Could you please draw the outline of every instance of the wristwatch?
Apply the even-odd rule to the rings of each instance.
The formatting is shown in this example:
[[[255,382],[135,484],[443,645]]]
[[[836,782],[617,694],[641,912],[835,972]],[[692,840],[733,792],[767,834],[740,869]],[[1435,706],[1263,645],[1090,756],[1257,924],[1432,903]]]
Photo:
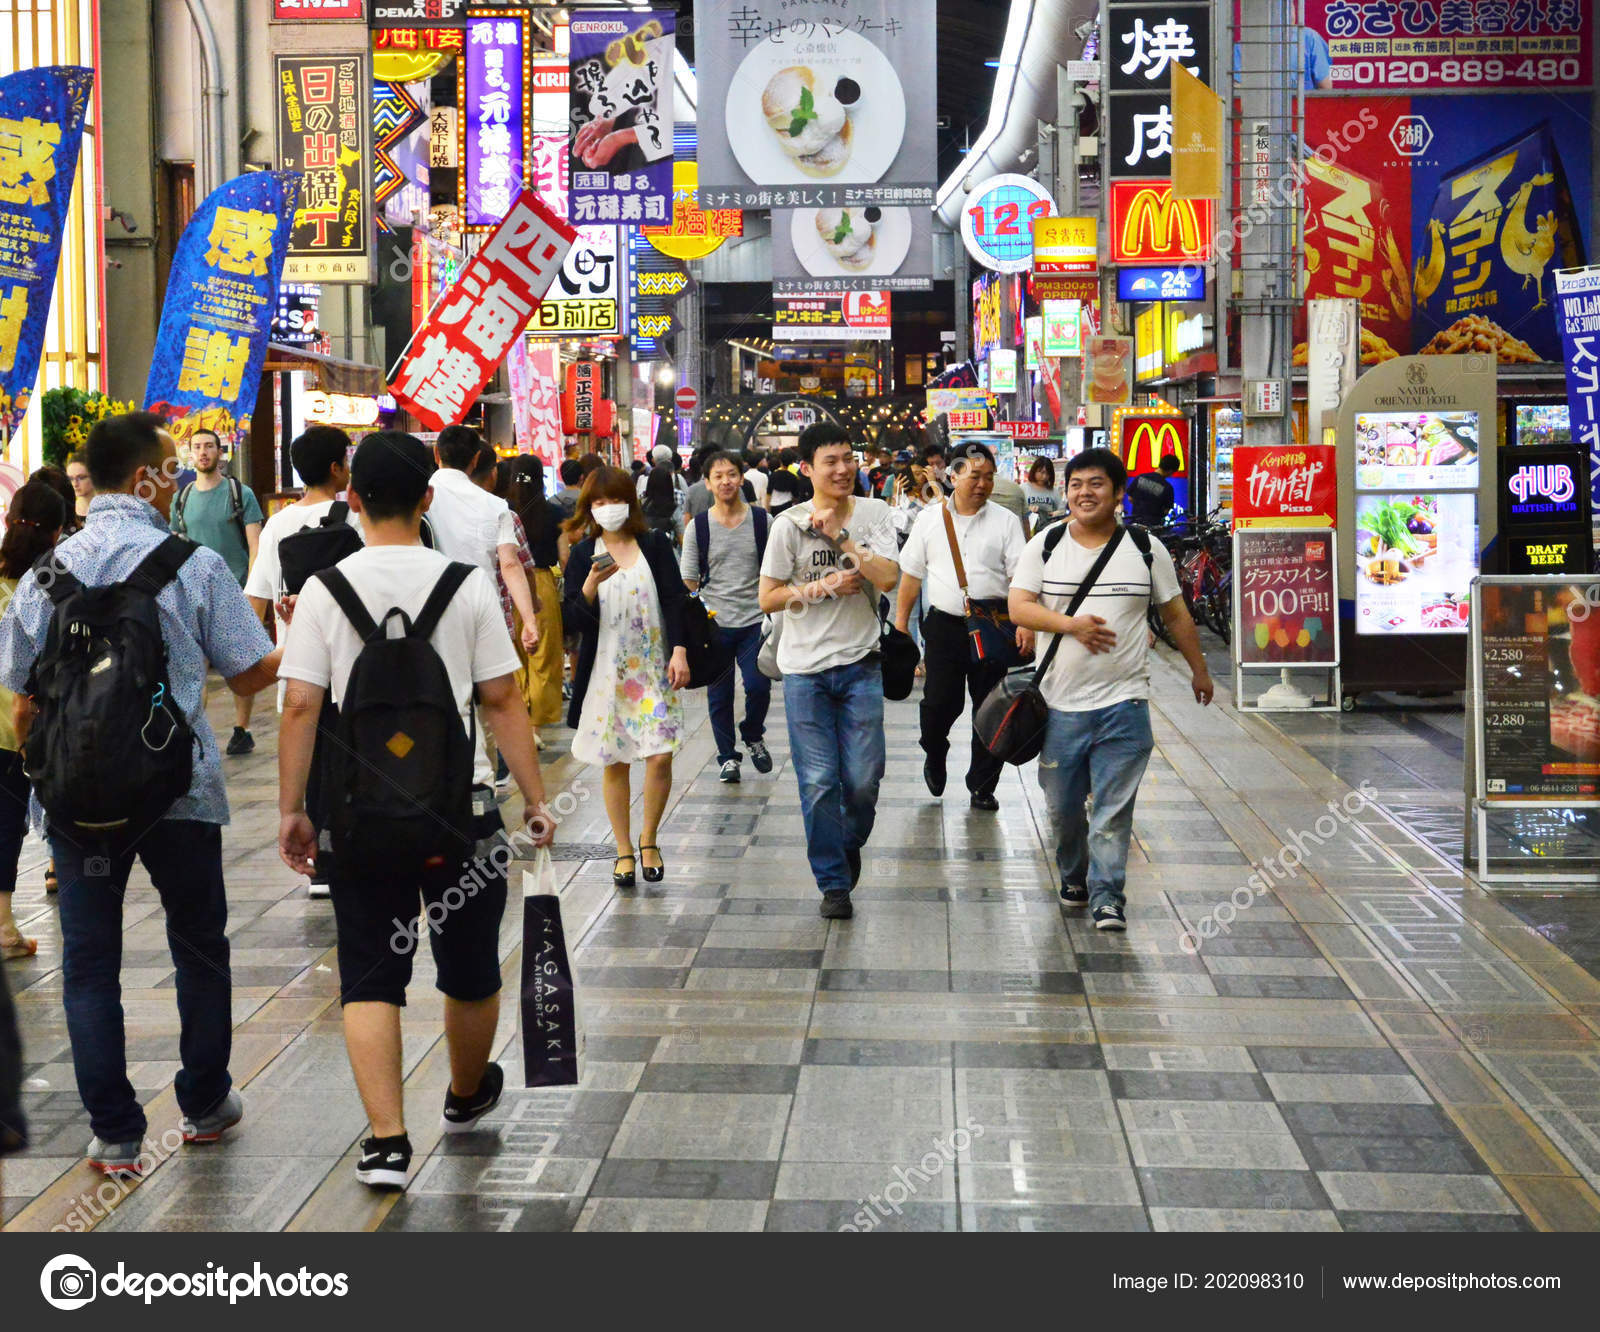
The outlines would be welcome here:
[[[850,535],[848,528],[842,527],[834,540],[836,544],[842,545],[844,541],[848,540]]]

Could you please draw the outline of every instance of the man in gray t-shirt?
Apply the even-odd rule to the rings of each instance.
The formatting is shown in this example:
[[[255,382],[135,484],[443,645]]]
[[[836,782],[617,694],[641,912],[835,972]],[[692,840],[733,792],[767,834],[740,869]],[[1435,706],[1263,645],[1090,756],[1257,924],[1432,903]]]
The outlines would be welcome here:
[[[774,763],[764,743],[765,720],[770,703],[771,683],[757,668],[762,622],[758,596],[759,572],[771,519],[765,511],[752,508],[741,499],[742,469],[734,454],[716,453],[707,460],[702,474],[715,503],[686,526],[679,568],[690,591],[697,591],[714,618],[714,624],[735,658],[745,686],[745,714],[739,730],[758,773],[771,772]],[[739,783],[742,757],[734,742],[734,672],[731,668],[708,687],[708,704],[723,784]]]

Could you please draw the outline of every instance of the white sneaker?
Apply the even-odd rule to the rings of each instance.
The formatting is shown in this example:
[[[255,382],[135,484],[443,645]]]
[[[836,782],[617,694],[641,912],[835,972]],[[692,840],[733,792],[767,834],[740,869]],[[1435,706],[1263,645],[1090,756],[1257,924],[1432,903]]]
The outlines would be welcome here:
[[[719,777],[720,781],[725,784],[739,784],[741,780],[741,766],[738,759],[730,759],[721,765]]]

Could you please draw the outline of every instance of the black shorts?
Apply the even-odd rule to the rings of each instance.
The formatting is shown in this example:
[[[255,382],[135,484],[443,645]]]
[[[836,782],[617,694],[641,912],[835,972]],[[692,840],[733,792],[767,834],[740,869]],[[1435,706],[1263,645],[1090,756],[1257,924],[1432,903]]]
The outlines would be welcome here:
[[[405,991],[412,977],[413,955],[423,935],[429,939],[437,971],[436,988],[448,997],[470,1002],[487,998],[500,991],[499,931],[507,900],[507,871],[513,853],[503,836],[479,842],[477,856],[463,864],[430,872],[410,882],[335,863],[330,867],[330,895],[336,921],[341,1004],[368,1000],[405,1006]]]

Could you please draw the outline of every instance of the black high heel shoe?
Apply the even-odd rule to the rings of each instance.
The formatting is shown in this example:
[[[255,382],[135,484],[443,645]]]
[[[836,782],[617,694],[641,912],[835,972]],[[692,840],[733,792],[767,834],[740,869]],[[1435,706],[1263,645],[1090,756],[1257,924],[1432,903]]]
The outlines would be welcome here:
[[[614,861],[613,884],[619,888],[635,888],[635,875],[632,869],[626,872],[620,872],[615,868],[624,860],[634,861],[635,857],[630,855],[616,857]]]
[[[646,866],[642,867],[643,876],[646,881],[652,883],[661,882],[664,876],[665,867],[663,856],[662,864],[654,868]],[[646,844],[640,843],[639,848],[641,853],[647,849],[656,850],[660,858],[660,847],[655,844]]]

